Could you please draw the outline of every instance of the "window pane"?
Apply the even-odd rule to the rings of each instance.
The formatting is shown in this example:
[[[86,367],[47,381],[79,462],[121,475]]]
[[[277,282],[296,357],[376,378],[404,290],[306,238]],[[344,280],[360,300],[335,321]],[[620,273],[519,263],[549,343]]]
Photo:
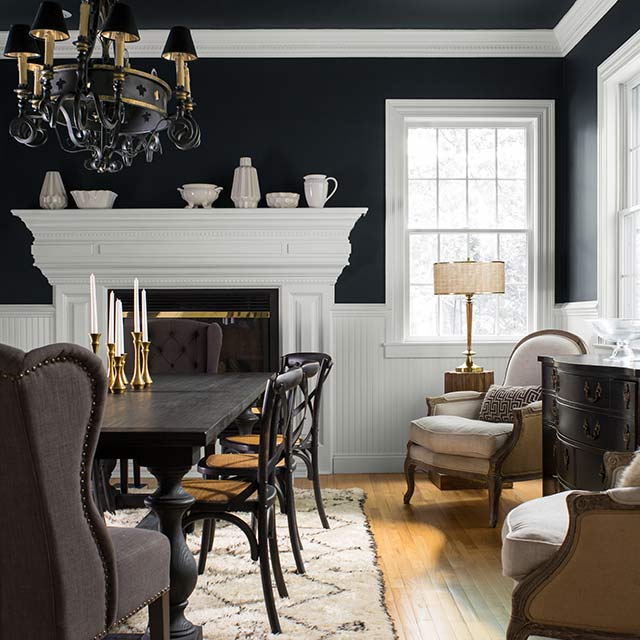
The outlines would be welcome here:
[[[632,199],[631,206],[635,206],[640,204],[640,147],[632,152]]]
[[[484,336],[496,335],[498,328],[498,295],[479,295],[474,297],[473,320],[473,334]]]
[[[513,335],[522,335],[527,330],[527,320],[528,298],[527,289],[526,285],[506,285],[505,290],[505,294],[498,296],[499,302],[498,329],[498,335],[504,336]]]
[[[511,228],[526,227],[526,181],[522,180],[498,180],[498,226]]]
[[[509,284],[527,284],[528,264],[527,237],[525,233],[519,233],[517,234],[500,234],[499,245],[499,259],[505,261],[505,281]]]
[[[437,152],[436,129],[432,128],[413,128],[408,130],[408,176],[410,179],[415,178],[437,178]]]
[[[497,151],[498,171],[498,178],[505,179],[526,179],[526,129],[498,129],[497,139],[498,139]]]
[[[440,244],[439,261],[442,262],[467,260],[468,255],[467,238],[467,234],[457,234],[444,233],[440,235]]]
[[[438,308],[437,298],[433,293],[433,288],[428,286],[420,285],[412,285],[410,288],[410,334],[413,336],[432,336],[438,334],[437,312]]]
[[[437,225],[437,180],[410,180],[408,186],[408,206],[409,228],[435,228]]]
[[[466,178],[466,129],[462,128],[454,129],[438,129],[438,162],[439,178],[444,179]]]
[[[438,261],[437,234],[413,234],[410,238],[410,280],[411,284],[433,284],[433,264]]]
[[[467,226],[466,205],[467,196],[465,180],[439,180],[439,226],[442,228],[454,228],[463,227]]]
[[[466,301],[463,296],[446,295],[438,296],[440,307],[440,335],[449,336],[459,336],[466,335],[466,314],[465,307]]]
[[[468,253],[470,258],[475,261],[490,261],[498,259],[498,234],[486,233],[484,234],[469,234],[469,246]]]
[[[485,228],[496,226],[497,213],[496,204],[496,182],[493,180],[468,180],[468,187],[469,217],[469,227]]]
[[[468,129],[468,178],[496,178],[496,156],[495,147],[496,133],[495,129]]]

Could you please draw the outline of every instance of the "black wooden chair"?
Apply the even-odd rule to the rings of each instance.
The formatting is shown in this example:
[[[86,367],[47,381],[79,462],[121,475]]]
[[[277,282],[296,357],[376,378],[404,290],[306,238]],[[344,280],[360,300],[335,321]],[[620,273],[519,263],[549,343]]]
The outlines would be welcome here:
[[[278,434],[277,441],[284,444],[282,461],[276,466],[276,489],[280,498],[281,508],[287,517],[291,545],[298,573],[306,573],[301,551],[302,545],[297,524],[294,487],[294,477],[296,466],[294,455],[294,443],[300,442],[306,418],[310,415],[309,381],[319,374],[319,363],[312,362],[302,366],[303,376],[300,386],[289,392],[288,402],[292,408],[292,424],[286,435]],[[204,469],[204,478],[228,478],[232,477],[251,481],[255,479],[258,472],[259,454],[250,452],[248,453],[228,453],[207,455],[200,463],[199,469]],[[201,575],[204,571],[208,552],[212,549],[215,521],[204,521],[203,526],[202,539],[199,558],[198,570]]]
[[[319,516],[324,529],[330,528],[323,504],[320,484],[319,461],[319,447],[320,441],[319,424],[322,395],[324,384],[333,366],[332,358],[328,354],[316,352],[294,353],[283,356],[281,364],[281,371],[311,363],[317,363],[320,367],[315,387],[309,394],[310,419],[306,423],[308,430],[303,431],[293,444],[293,455],[303,461],[306,467],[308,479],[313,482],[314,495]],[[242,453],[255,452],[259,446],[259,434],[235,435],[224,438],[221,442],[224,449],[236,451]]]
[[[263,592],[272,633],[280,633],[281,629],[273,595],[270,562],[280,597],[287,597],[288,594],[281,568],[277,542],[274,505],[277,499],[276,482],[276,469],[283,461],[285,454],[285,440],[290,437],[293,409],[289,401],[291,391],[299,387],[303,378],[302,369],[298,368],[268,379],[262,410],[262,427],[260,435],[257,472],[253,478],[212,480],[208,479],[183,481],[183,487],[197,500],[182,520],[185,529],[197,521],[224,520],[237,526],[246,534],[251,550],[251,556],[255,561],[259,558]],[[250,513],[257,523],[257,535],[249,524],[239,517],[237,513]],[[210,473],[206,458],[198,466],[198,470],[205,475]]]
[[[0,638],[28,640],[71,640],[101,638],[125,619],[148,605],[150,619],[149,640],[169,640],[169,540],[161,533],[148,530],[106,527],[94,503],[91,492],[91,470],[100,430],[107,390],[106,372],[100,360],[86,349],[72,344],[55,344],[26,353],[0,344],[0,411],[2,415],[3,460],[0,466],[0,484],[5,488],[0,516]]]

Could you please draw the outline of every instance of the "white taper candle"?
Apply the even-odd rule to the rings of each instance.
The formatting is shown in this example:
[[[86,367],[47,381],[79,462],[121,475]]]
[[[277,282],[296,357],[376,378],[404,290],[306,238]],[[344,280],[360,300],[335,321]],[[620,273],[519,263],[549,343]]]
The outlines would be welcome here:
[[[123,322],[122,305],[121,301],[117,298],[116,303],[115,330],[115,337],[116,351],[115,355],[119,356],[123,354],[124,350],[123,343],[123,337],[124,331]]]
[[[139,296],[139,282],[136,277],[134,280],[134,332],[140,332],[140,319]]]
[[[98,333],[97,308],[96,290],[95,281],[95,277],[92,272],[90,275],[90,333]]]
[[[144,342],[148,341],[148,333],[147,302],[146,289],[143,289],[141,293],[141,302],[142,324],[142,338]]]

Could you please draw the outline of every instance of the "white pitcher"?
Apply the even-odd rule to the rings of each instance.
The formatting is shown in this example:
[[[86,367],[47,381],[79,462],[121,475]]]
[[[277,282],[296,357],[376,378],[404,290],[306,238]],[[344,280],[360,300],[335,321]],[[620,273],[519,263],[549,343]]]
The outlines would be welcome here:
[[[314,208],[323,208],[325,204],[335,193],[338,187],[338,181],[333,177],[328,177],[323,174],[311,174],[304,177],[304,187],[306,200],[309,207]],[[329,186],[329,181],[333,181],[335,185],[331,193],[328,193]]]

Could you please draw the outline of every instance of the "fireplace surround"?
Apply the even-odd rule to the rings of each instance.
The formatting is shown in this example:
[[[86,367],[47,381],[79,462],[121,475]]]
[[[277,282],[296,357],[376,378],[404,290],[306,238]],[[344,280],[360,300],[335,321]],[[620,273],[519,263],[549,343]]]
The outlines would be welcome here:
[[[89,273],[95,273],[101,331],[105,333],[108,291],[131,289],[134,276],[139,278],[141,286],[150,290],[150,302],[153,290],[275,290],[278,294],[278,336],[280,353],[308,350],[334,353],[333,315],[335,282],[348,261],[351,249],[349,235],[356,221],[367,212],[367,208],[293,209],[134,209],[45,211],[39,210],[13,210],[34,235],[32,251],[35,263],[53,287],[55,340],[88,345]],[[323,471],[332,470],[332,435],[335,391],[330,383],[326,391],[322,432],[321,462]]]

